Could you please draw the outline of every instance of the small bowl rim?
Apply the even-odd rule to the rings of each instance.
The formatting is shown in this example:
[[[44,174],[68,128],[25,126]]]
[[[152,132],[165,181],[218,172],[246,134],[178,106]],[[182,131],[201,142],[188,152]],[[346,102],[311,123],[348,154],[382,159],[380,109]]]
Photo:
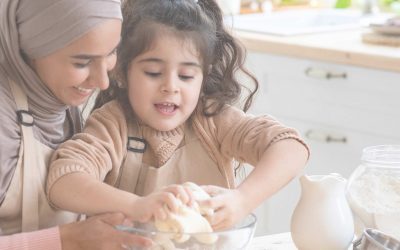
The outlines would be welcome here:
[[[178,233],[183,235],[196,236],[211,234],[221,234],[228,233],[234,231],[242,230],[247,228],[251,228],[254,230],[255,226],[257,222],[257,217],[254,213],[250,213],[247,215],[241,220],[243,221],[250,217],[250,223],[236,227],[224,230],[219,231],[205,232],[189,233],[169,232],[149,230],[138,228],[132,226],[128,226],[120,225],[115,226],[116,229],[122,231],[126,231],[132,233],[136,233],[142,235],[154,235],[152,236],[163,234],[168,235],[172,234],[176,234]]]

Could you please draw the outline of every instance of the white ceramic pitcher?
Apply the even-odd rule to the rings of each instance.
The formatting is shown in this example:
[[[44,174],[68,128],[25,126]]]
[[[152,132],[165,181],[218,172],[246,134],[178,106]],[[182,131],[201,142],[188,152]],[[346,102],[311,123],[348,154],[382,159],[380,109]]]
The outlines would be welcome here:
[[[291,221],[291,232],[293,241],[299,250],[341,250],[348,249],[354,236],[354,226],[352,214],[349,206],[345,197],[345,192],[346,180],[338,174],[330,174],[328,175],[312,175],[310,176],[304,175],[300,177],[301,188],[302,190],[300,199],[293,213]]]

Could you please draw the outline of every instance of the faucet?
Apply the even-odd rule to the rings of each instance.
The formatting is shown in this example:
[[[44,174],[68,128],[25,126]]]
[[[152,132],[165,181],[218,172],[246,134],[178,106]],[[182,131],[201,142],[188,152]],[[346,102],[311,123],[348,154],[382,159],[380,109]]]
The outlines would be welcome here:
[[[378,0],[363,0],[362,9],[363,16],[364,15],[373,15],[379,13],[379,7],[377,1]]]

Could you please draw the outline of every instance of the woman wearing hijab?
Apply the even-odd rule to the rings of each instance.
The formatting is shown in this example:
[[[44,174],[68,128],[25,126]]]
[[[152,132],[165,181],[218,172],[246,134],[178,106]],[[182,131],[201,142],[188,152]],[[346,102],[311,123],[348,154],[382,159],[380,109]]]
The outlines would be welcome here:
[[[90,218],[86,221],[76,222],[77,214],[52,209],[47,202],[44,185],[47,172],[47,161],[52,151],[62,142],[81,130],[82,123],[77,106],[85,103],[96,88],[105,89],[109,85],[107,72],[114,67],[116,59],[115,51],[119,42],[122,20],[119,0],[0,0],[0,198],[0,249],[120,249],[125,246],[146,243],[143,239],[115,230],[114,226],[126,222],[122,214],[110,214]]]

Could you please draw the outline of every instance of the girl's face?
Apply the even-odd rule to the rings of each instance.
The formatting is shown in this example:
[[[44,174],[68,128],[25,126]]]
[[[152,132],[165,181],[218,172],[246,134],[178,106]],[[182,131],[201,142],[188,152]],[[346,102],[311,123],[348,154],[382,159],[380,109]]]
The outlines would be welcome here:
[[[31,60],[32,67],[41,79],[61,102],[67,105],[77,106],[84,103],[96,88],[105,89],[109,87],[109,81],[107,73],[115,66],[116,60],[116,55],[115,51],[120,39],[121,21],[116,19],[114,20],[108,20],[100,24],[83,36],[66,47],[42,58]]]
[[[131,63],[128,72],[128,93],[131,105],[135,113],[142,122],[151,127],[159,131],[168,131],[174,129],[185,122],[193,112],[198,102],[202,84],[203,76],[202,67],[198,53],[193,42],[175,37],[173,34],[168,33],[160,36],[154,41],[150,49],[136,57]]]

